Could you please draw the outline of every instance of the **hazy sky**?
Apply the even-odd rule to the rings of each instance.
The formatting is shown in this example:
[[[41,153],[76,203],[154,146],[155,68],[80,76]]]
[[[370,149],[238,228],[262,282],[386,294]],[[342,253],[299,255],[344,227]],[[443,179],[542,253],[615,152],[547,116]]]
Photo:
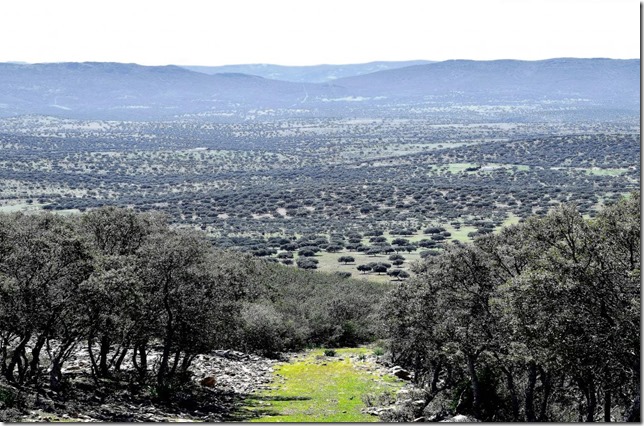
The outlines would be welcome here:
[[[325,63],[358,63],[376,60],[516,59],[540,59],[556,57],[591,57],[638,58],[640,53],[640,0],[335,0],[0,0],[0,61],[50,62],[67,61],[102,61],[133,62],[148,65],[176,64],[187,65],[213,65],[251,63],[273,63],[291,65],[307,65]]]

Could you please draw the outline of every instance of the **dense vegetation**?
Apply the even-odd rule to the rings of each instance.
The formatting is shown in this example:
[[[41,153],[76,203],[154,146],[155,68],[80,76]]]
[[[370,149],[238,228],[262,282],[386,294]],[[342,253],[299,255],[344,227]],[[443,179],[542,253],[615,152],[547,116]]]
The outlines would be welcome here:
[[[220,348],[234,348],[266,354],[318,345],[356,345],[373,339],[375,331],[375,304],[386,292],[381,285],[272,265],[252,257],[216,249],[197,231],[170,228],[163,217],[154,213],[139,214],[127,209],[102,208],[78,216],[68,217],[48,213],[0,215],[0,366],[3,382],[12,386],[0,392],[3,404],[15,403],[11,389],[30,388],[37,394],[45,389],[65,395],[70,388],[62,369],[73,352],[85,347],[90,354],[92,376],[96,379],[130,383],[129,391],[137,393],[152,389],[156,395],[171,395],[177,388],[190,382],[190,366],[196,356]],[[122,368],[130,362],[132,369]]]
[[[415,381],[425,392],[426,407],[409,407],[396,419],[411,421],[425,409],[434,414],[465,413],[486,421],[579,421],[610,420],[640,421],[640,331],[641,307],[640,196],[634,192],[630,198],[604,210],[593,219],[585,219],[570,205],[559,207],[544,217],[535,217],[495,234],[477,238],[473,244],[451,244],[440,255],[429,257],[417,265],[417,277],[395,285],[383,309],[382,319],[390,337],[390,351],[393,361],[415,372]]]
[[[296,239],[303,235],[323,235],[348,245],[350,234],[381,230],[397,235],[400,230],[416,232],[438,225],[485,233],[512,218],[524,219],[535,214],[544,215],[552,205],[574,201],[583,213],[591,215],[639,186],[639,131],[637,121],[552,123],[467,122],[452,116],[451,124],[438,124],[434,116],[414,119],[375,118],[371,119],[284,118],[280,120],[216,123],[194,118],[165,122],[119,122],[62,120],[46,117],[28,117],[0,120],[0,144],[4,151],[0,164],[0,209],[42,209],[79,212],[107,205],[133,207],[140,211],[163,211],[173,223],[204,230],[220,247],[251,251],[271,258],[280,246],[271,237]]]
[[[315,346],[350,346],[387,337],[390,361],[411,370],[427,404],[396,412],[396,420],[412,420],[426,410],[438,415],[459,412],[487,421],[590,421],[600,419],[639,419],[640,351],[640,196],[635,193],[591,219],[584,219],[573,205],[560,206],[549,214],[476,238],[473,244],[454,243],[414,264],[415,277],[392,286],[305,271],[214,248],[198,231],[170,228],[162,215],[115,208],[101,208],[73,217],[48,213],[0,215],[0,382],[4,406],[20,405],[14,395],[17,389],[66,394],[70,386],[62,370],[67,359],[82,346],[88,350],[92,364],[91,375],[97,380],[129,383],[128,392],[152,392],[163,400],[190,383],[190,366],[195,357],[217,348],[234,348],[268,355]],[[434,236],[440,228],[425,230]]]

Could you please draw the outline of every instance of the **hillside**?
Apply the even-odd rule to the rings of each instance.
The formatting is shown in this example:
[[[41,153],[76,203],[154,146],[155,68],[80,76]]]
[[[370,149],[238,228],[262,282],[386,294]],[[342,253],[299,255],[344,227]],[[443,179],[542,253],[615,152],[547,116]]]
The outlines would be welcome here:
[[[386,70],[431,63],[431,61],[417,60],[415,61],[379,61],[361,64],[345,64],[335,65],[327,64],[308,66],[288,66],[269,64],[249,64],[214,66],[182,66],[187,69],[207,74],[238,73],[254,75],[270,79],[304,83],[319,83],[330,82],[340,78],[351,77]]]
[[[261,110],[267,111],[280,110],[283,114],[312,113],[336,116],[355,116],[374,107],[378,116],[392,110],[411,110],[413,105],[435,105],[439,106],[505,104],[510,108],[521,103],[530,105],[563,102],[573,110],[578,110],[582,119],[591,117],[585,112],[600,109],[622,111],[632,115],[639,111],[639,61],[602,59],[553,59],[544,61],[468,61],[458,60],[416,65],[334,80],[333,83],[296,83],[236,73],[206,74],[174,66],[142,66],[134,64],[102,63],[0,64],[0,116],[40,114],[74,118],[113,119],[153,119],[179,117],[189,114],[223,115],[246,114]]]
[[[384,96],[398,98],[419,98],[437,96],[451,96],[454,100],[483,102],[492,100],[499,101],[503,100],[582,99],[590,103],[612,105],[623,107],[636,107],[639,103],[639,60],[583,59],[562,58],[540,61],[527,61],[509,60],[487,61],[453,60],[384,71],[363,76],[340,79],[335,83],[344,87],[355,96]]]
[[[68,117],[93,118],[143,118],[166,117],[219,109],[228,109],[242,106],[247,108],[268,107],[288,107],[305,97],[307,92],[313,95],[326,88],[320,85],[297,84],[265,79],[260,77],[234,73],[211,75],[190,71],[176,66],[142,66],[133,64],[85,62],[87,63],[19,64],[0,64],[0,115],[47,114]]]

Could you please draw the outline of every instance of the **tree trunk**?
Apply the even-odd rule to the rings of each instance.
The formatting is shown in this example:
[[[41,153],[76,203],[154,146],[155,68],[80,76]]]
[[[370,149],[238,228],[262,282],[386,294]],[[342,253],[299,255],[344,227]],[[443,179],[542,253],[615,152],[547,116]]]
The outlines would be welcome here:
[[[144,384],[147,373],[147,364],[146,343],[140,343],[135,345],[132,357],[133,364],[135,368],[139,374],[139,381]],[[137,358],[139,359],[137,362]]]
[[[448,362],[446,368],[447,375],[446,376],[446,386],[444,387],[451,387],[453,382],[453,371],[451,363]]]
[[[540,422],[547,422],[547,414],[548,402],[552,387],[551,379],[548,373],[544,369],[540,368],[540,379],[543,386],[543,397],[542,397],[540,413],[538,418]]]
[[[434,362],[434,366],[431,383],[430,386],[430,390],[432,394],[436,394],[438,391],[437,385],[442,367],[442,361],[440,358],[439,360]]]
[[[32,350],[32,359],[29,366],[29,375],[33,380],[35,384],[38,379],[38,370],[40,359],[40,353],[45,342],[45,335],[41,334],[38,338]]]
[[[513,417],[512,421],[516,422],[520,421],[519,415],[519,404],[515,386],[513,376],[510,370],[506,368],[502,368],[506,376],[507,383],[508,389],[510,393],[511,398],[511,402]]]
[[[14,374],[14,370],[16,366],[20,360],[21,355],[24,351],[27,344],[31,337],[32,332],[28,332],[19,343],[15,350],[14,350],[9,363],[6,370],[5,376],[9,382],[15,382]]]
[[[173,362],[172,367],[170,370],[170,374],[173,375],[175,374],[180,358],[181,352],[178,348],[175,353],[174,359]],[[187,358],[187,353],[186,356]]]
[[[611,404],[612,406],[611,397],[612,397],[610,389],[605,389],[604,392],[604,406],[603,410],[604,418],[604,422],[611,422]]]
[[[99,367],[100,377],[108,377],[109,373],[108,363],[107,361],[111,343],[109,338],[110,337],[104,334],[101,338],[99,360]]]
[[[596,391],[593,378],[589,373],[588,377],[588,381],[587,404],[587,409],[586,422],[594,422],[594,417],[596,409],[597,404]]]
[[[140,368],[140,374],[143,382],[145,379],[145,377],[147,373],[147,355],[146,346],[147,345],[143,344],[139,346]]]
[[[531,361],[528,366],[528,381],[525,393],[525,414],[527,422],[535,422],[536,420],[534,410],[534,391],[536,383],[537,374],[537,370],[535,362]]]
[[[476,371],[476,356],[472,354],[467,354],[468,371],[470,375],[473,398],[472,405],[472,412],[476,419],[481,420],[480,403],[481,398],[480,391],[480,386],[478,378]]]
[[[128,344],[124,344],[122,348],[122,352],[119,354],[117,359],[116,360],[114,370],[116,371],[120,371],[121,366],[124,359],[129,349],[128,350],[129,342]]]
[[[169,366],[169,360],[170,352],[173,342],[174,333],[173,314],[170,304],[169,287],[168,279],[166,278],[164,285],[164,295],[163,302],[167,317],[166,330],[162,355],[159,370],[157,376],[157,381],[159,385],[163,384],[166,378]]]
[[[93,338],[90,337],[87,341],[87,347],[89,358],[90,358],[92,375],[96,382],[99,376],[99,371],[95,356],[94,355],[92,347],[93,345]]]
[[[183,373],[187,372],[190,365],[190,364],[195,357],[195,355],[190,356],[186,355],[183,359],[181,363],[181,372]]]
[[[59,391],[61,388],[62,374],[61,370],[61,366],[58,358],[56,356],[52,361],[52,365],[50,373],[50,388],[55,391]]]

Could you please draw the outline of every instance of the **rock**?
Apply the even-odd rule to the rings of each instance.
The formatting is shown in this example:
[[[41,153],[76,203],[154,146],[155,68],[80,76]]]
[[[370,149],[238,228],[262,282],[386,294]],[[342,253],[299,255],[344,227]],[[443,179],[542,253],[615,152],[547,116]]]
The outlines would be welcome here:
[[[215,377],[211,376],[208,376],[204,378],[200,381],[200,385],[211,388],[215,386],[216,382],[216,381]]]
[[[436,413],[432,414],[427,417],[427,422],[439,422],[443,420],[446,416],[444,412],[439,412],[441,413]]]
[[[480,420],[470,417],[463,415],[458,414],[446,420],[442,420],[439,422],[463,422],[467,423],[480,422]]]
[[[408,371],[399,366],[396,366],[390,369],[390,373],[395,376],[404,380],[411,380],[411,373]]]
[[[370,407],[365,409],[361,410],[363,413],[371,415],[378,416],[382,415],[384,413],[393,411],[395,409],[392,407],[383,407],[385,408],[379,407]]]

